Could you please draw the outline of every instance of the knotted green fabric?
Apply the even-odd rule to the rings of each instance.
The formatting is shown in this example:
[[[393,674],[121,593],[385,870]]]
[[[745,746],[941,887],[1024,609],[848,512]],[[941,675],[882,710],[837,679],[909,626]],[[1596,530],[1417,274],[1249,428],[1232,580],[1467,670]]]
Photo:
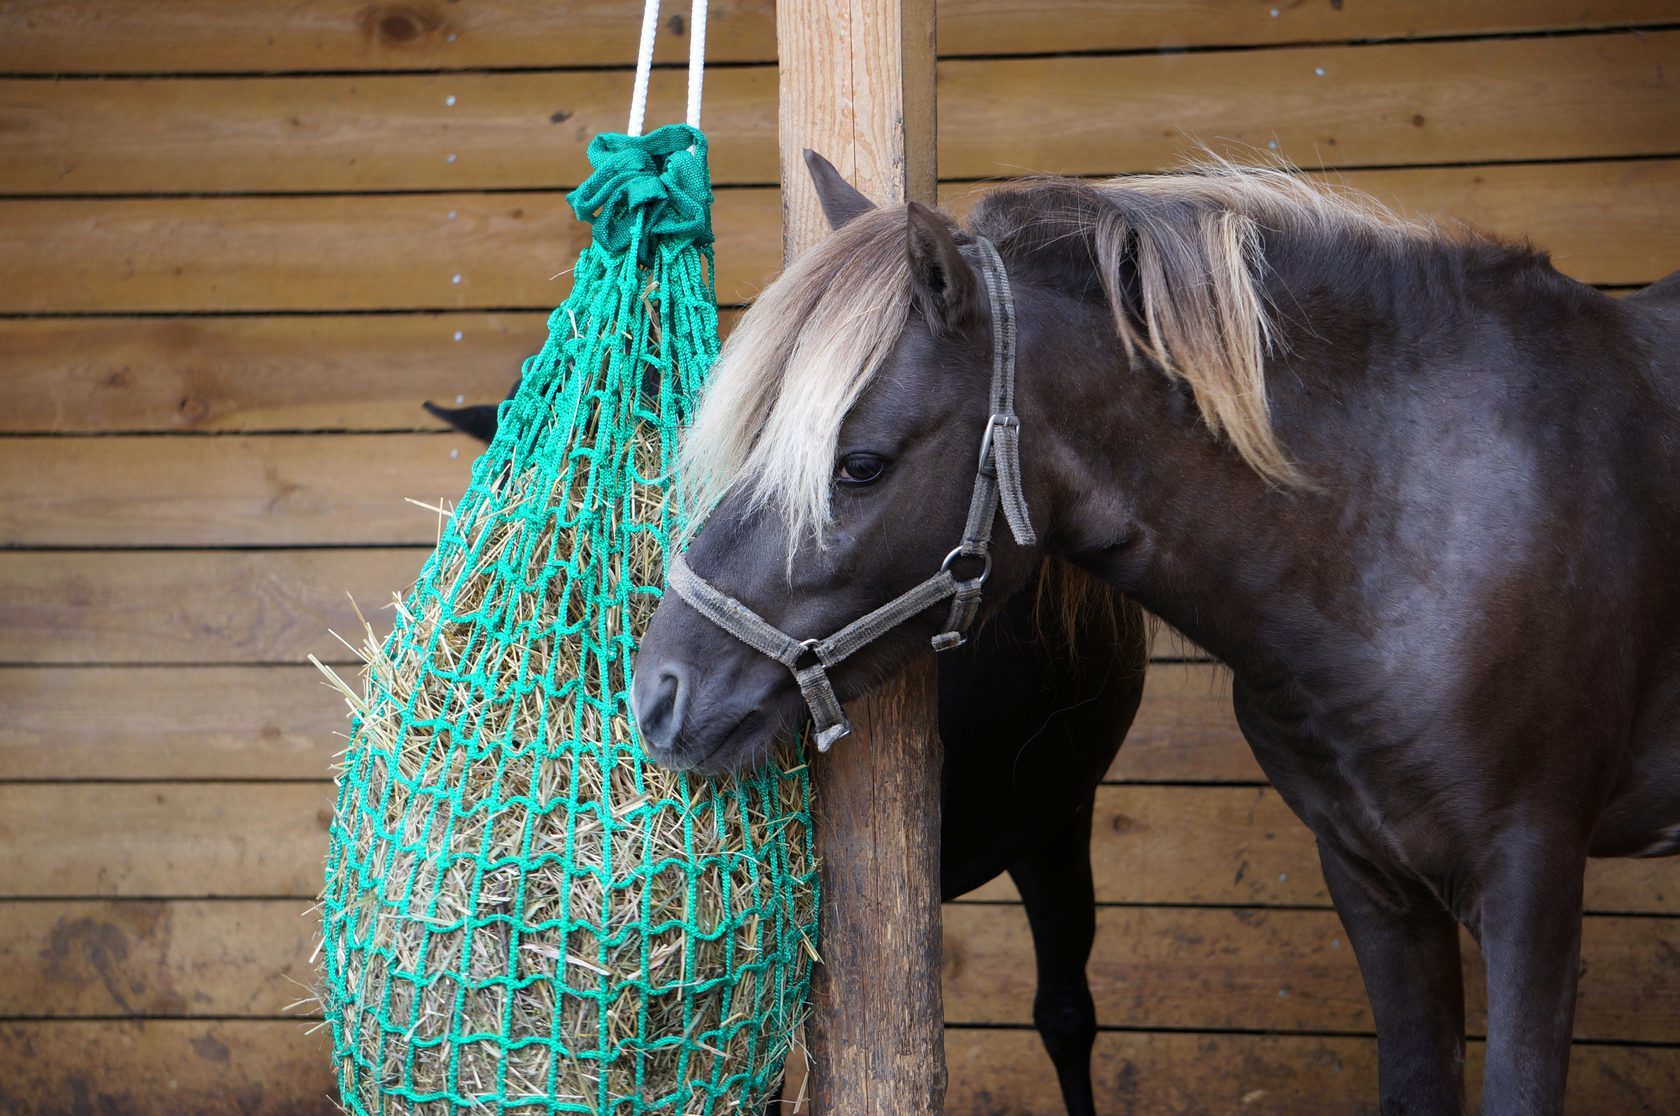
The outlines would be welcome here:
[[[587,151],[593,174],[567,197],[579,219],[592,222],[594,243],[609,253],[622,254],[638,242],[651,243],[711,245],[713,238],[710,218],[712,198],[704,135],[696,128],[673,124],[639,137],[608,132],[594,137]]]
[[[340,685],[354,712],[331,829],[323,899],[322,1002],[345,1108],[359,1114],[486,1112],[711,1115],[762,1111],[801,1018],[815,944],[816,887],[806,770],[792,754],[742,779],[711,785],[654,767],[644,757],[625,703],[636,637],[656,602],[684,516],[672,485],[678,436],[718,348],[705,139],[697,130],[673,126],[644,137],[600,136],[588,151],[595,171],[570,199],[595,232],[576,265],[574,291],[551,318],[548,344],[524,364],[521,391],[501,407],[499,429],[412,590],[400,600],[389,639],[368,638],[362,688]]]

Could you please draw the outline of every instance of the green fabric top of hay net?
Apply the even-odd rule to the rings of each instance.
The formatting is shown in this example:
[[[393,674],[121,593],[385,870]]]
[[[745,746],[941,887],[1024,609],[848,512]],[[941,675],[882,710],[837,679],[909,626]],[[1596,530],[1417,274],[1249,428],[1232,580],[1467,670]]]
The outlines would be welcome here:
[[[384,641],[367,632],[361,687],[338,683],[352,707],[352,729],[339,780],[323,893],[322,1006],[331,1029],[342,1103],[354,1113],[757,1113],[775,1085],[804,1006],[815,943],[815,878],[807,776],[795,749],[754,774],[714,785],[651,766],[643,755],[627,707],[628,673],[637,638],[661,593],[670,546],[684,522],[671,482],[678,435],[718,348],[705,138],[695,129],[674,125],[641,137],[602,135],[589,148],[594,172],[567,200],[595,228],[542,351],[525,362],[521,390],[501,408],[499,430],[411,591],[398,601],[395,631]]]

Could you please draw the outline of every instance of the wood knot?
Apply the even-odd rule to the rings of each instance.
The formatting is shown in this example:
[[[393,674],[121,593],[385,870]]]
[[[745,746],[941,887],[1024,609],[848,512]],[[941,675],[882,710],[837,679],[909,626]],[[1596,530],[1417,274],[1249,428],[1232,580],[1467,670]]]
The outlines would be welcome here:
[[[1111,820],[1111,828],[1116,833],[1124,833],[1128,832],[1132,829],[1134,824],[1132,820],[1126,815],[1116,813]]]
[[[413,45],[435,35],[443,29],[445,20],[440,11],[434,5],[418,4],[386,4],[371,6],[362,10],[361,25],[364,35],[385,46],[404,47]]]
[[[107,386],[117,388],[126,387],[129,383],[128,369],[124,368],[111,371],[107,376],[105,381]]]
[[[194,424],[204,421],[209,413],[209,406],[204,400],[190,396],[181,398],[177,406],[178,417],[185,423]]]

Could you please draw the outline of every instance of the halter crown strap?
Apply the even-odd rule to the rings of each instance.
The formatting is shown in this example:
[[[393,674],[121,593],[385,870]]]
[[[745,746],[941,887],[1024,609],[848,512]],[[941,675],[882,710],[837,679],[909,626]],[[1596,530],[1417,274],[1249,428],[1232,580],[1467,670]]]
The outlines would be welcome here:
[[[1015,311],[1008,277],[996,248],[982,237],[961,250],[977,258],[989,294],[993,328],[993,369],[989,401],[991,410],[982,438],[973,491],[961,544],[947,555],[936,574],[823,639],[796,640],[694,573],[680,554],[670,563],[669,587],[702,615],[749,646],[790,669],[812,714],[818,751],[823,752],[852,730],[825,671],[888,632],[948,598],[953,602],[944,629],[931,640],[936,652],[962,645],[976,616],[991,567],[990,547],[995,520],[1000,509],[1016,541],[1024,547],[1036,544],[1022,484],[1019,451],[1020,421],[1014,410],[1015,356]],[[981,562],[976,576],[960,580],[951,567],[964,558]]]
[[[1017,543],[1023,546],[1036,545],[1036,535],[1031,524],[1023,486],[1019,452],[1020,421],[1014,410],[1016,355],[1016,319],[1012,291],[1003,262],[991,240],[977,237],[971,248],[964,249],[980,257],[981,270],[988,289],[993,330],[993,368],[990,397],[991,411],[981,449],[980,478],[994,480],[1004,516]],[[979,485],[971,502],[970,531],[965,532],[965,542],[976,526],[974,512],[980,502]],[[988,519],[995,509],[987,508]],[[989,534],[989,521],[984,527]]]

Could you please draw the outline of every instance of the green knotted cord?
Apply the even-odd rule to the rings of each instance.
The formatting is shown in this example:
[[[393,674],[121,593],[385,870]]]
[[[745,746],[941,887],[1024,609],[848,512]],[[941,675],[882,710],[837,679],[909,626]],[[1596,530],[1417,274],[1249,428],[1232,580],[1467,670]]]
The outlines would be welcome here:
[[[365,702],[354,716],[331,829],[323,901],[323,1006],[331,1027],[342,1101],[355,1114],[481,1112],[711,1115],[763,1099],[779,1078],[792,1030],[802,1016],[815,937],[815,878],[806,772],[772,765],[727,785],[677,780],[677,794],[649,795],[646,762],[627,712],[628,668],[637,642],[626,617],[644,618],[661,587],[636,577],[635,547],[653,545],[666,563],[685,519],[671,484],[678,438],[718,348],[706,142],[699,130],[675,124],[641,137],[601,135],[588,148],[594,173],[567,198],[594,233],[576,265],[573,292],[551,318],[547,344],[524,364],[521,390],[501,407],[498,429],[372,667]],[[599,866],[574,863],[584,831],[632,839],[653,825],[681,826],[683,856],[655,857],[651,838],[635,863],[614,863],[611,838]],[[516,703],[571,711],[568,739],[522,739],[494,716]],[[687,911],[715,903],[725,914],[713,925],[673,921],[652,908],[652,880],[685,872]],[[659,986],[650,976],[654,939],[680,930],[687,984]],[[538,895],[527,886],[536,870],[600,886],[600,910],[572,910],[572,889]],[[548,1029],[516,1033],[515,994],[550,994],[556,1006]],[[574,676],[558,677],[532,662],[533,650],[569,640],[582,649]],[[628,809],[579,796],[589,774],[632,783]],[[682,996],[680,1033],[655,1033],[649,1002]],[[505,1002],[497,1029],[464,1030],[468,1003]],[[640,936],[642,973],[608,976],[613,956]],[[494,1082],[463,1080],[463,1049],[498,1066]],[[421,1009],[427,994],[454,986],[452,1017],[434,1020]],[[393,688],[381,665],[418,662],[421,684]],[[538,944],[558,942],[561,955],[593,940],[595,956],[541,963]],[[568,1040],[561,1023],[577,1010],[596,1022],[592,1041]],[[497,855],[491,837],[522,816],[517,855]],[[725,830],[746,836],[727,865],[707,851]],[[640,918],[624,924],[612,898],[640,886]],[[542,1087],[509,1080],[519,1060],[548,1066]],[[392,925],[419,943],[410,969],[387,940]],[[694,954],[705,943],[722,944],[722,970],[701,973]],[[648,1080],[650,1060],[676,1054],[677,1082]],[[733,1042],[748,1052],[729,1068],[711,1054]],[[445,880],[464,888],[464,911],[443,902]],[[635,1083],[630,1096],[608,1090],[608,1070]],[[728,1010],[706,1015],[699,998],[721,994]],[[562,501],[519,499],[530,492],[570,494]],[[721,895],[703,894],[702,880],[722,877]],[[750,979],[749,1003],[735,1003],[733,989]],[[575,1080],[598,1080],[592,1095],[580,1095]],[[742,927],[757,925],[756,938],[741,945]],[[496,553],[486,540],[517,539]],[[546,903],[555,917],[527,917]]]

